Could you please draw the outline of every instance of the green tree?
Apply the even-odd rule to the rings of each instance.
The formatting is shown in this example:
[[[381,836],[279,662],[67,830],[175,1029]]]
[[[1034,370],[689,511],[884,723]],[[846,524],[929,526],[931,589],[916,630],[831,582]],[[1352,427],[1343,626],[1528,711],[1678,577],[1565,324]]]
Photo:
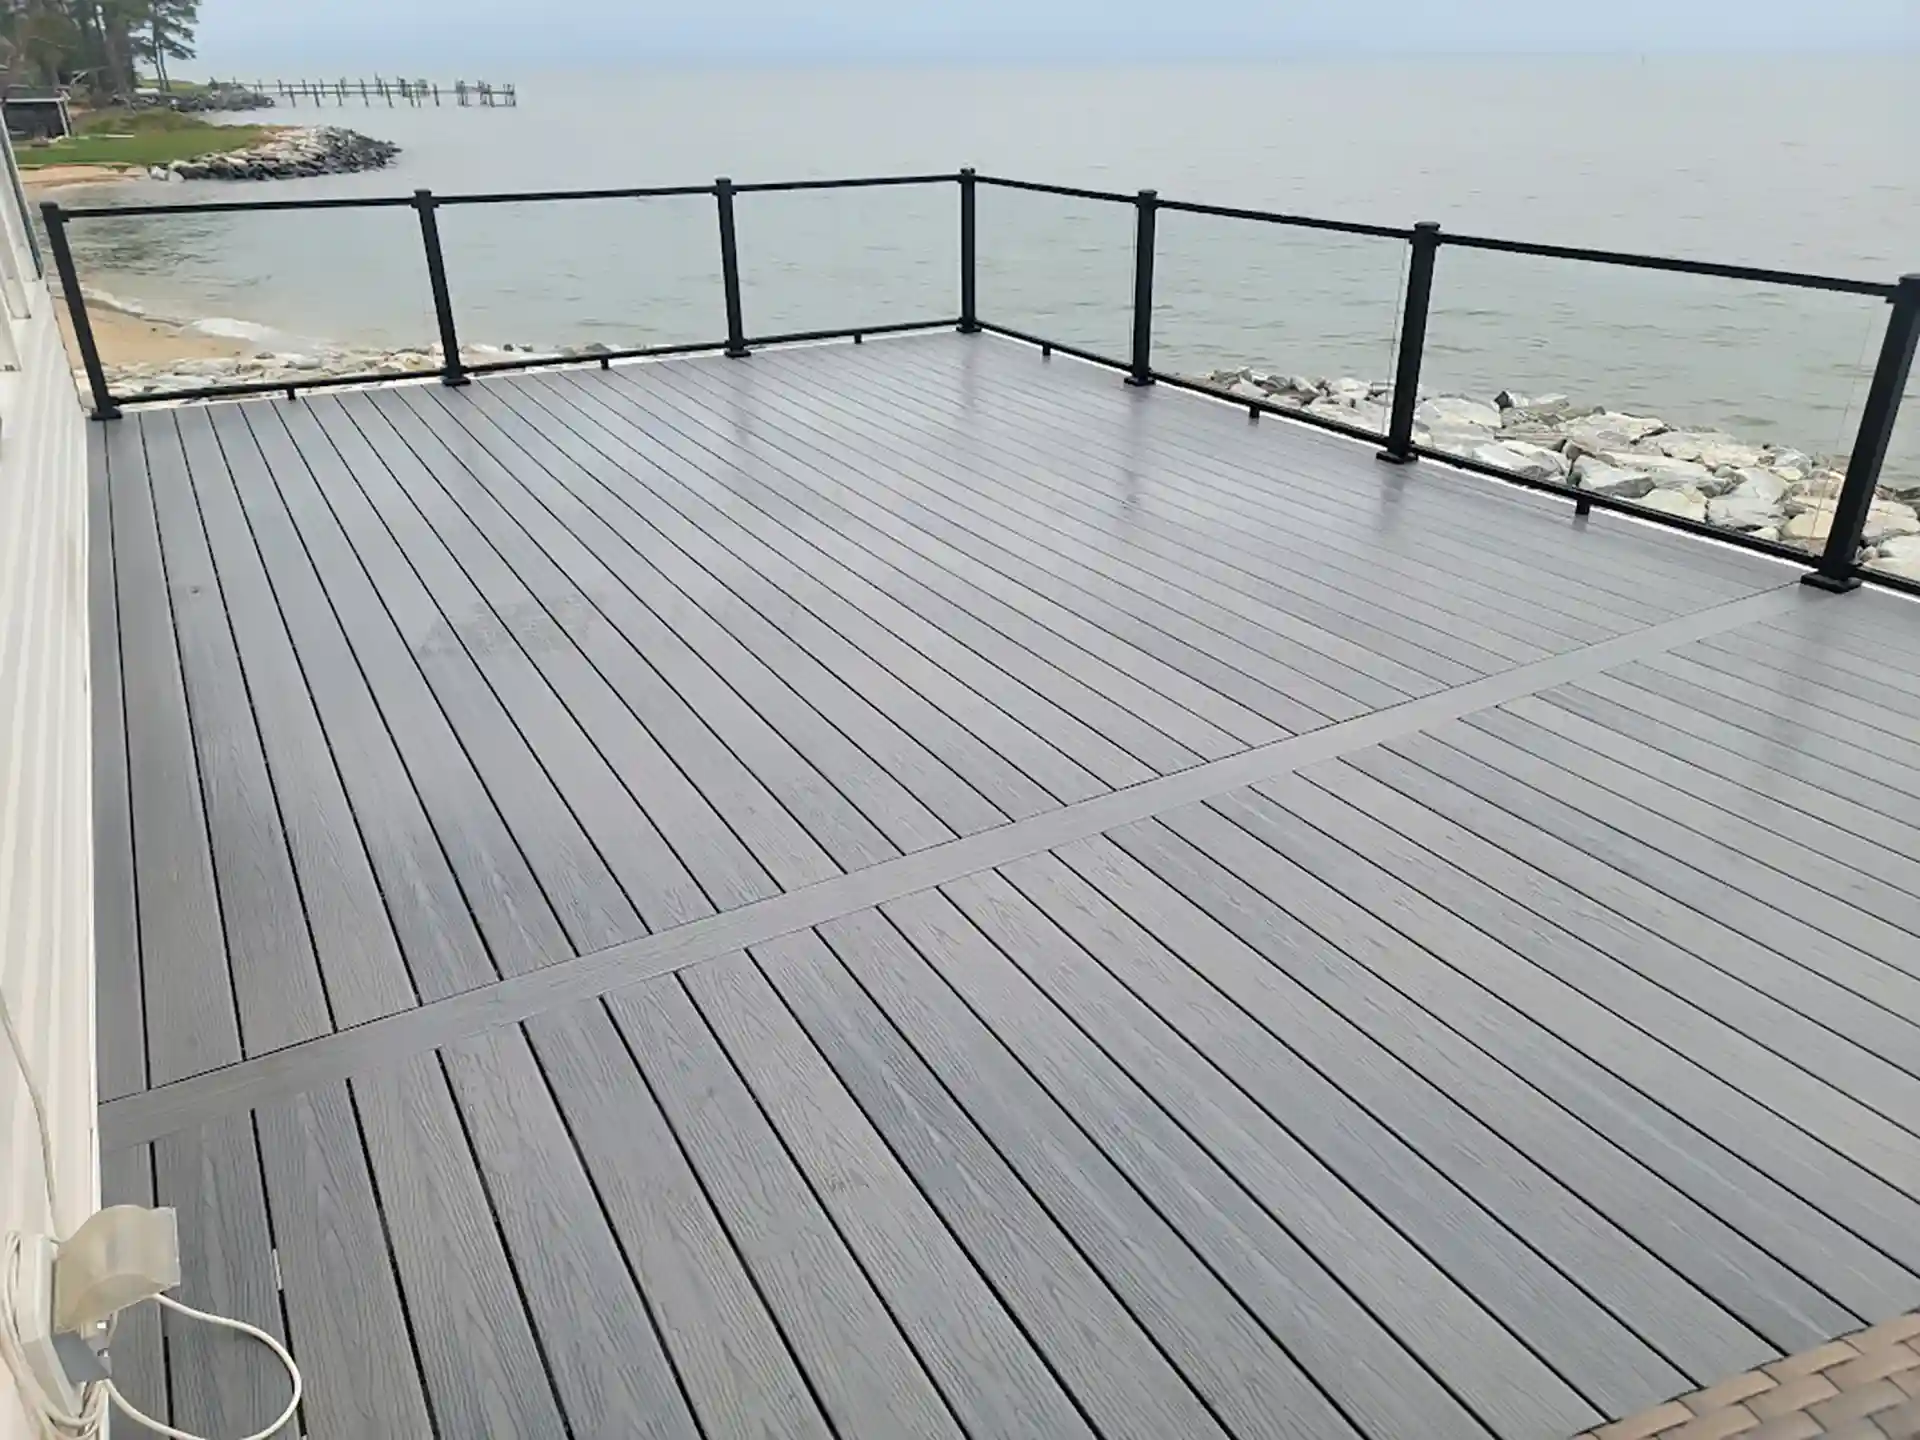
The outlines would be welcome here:
[[[137,84],[136,65],[151,62],[164,90],[170,88],[169,62],[193,57],[199,0],[0,0],[0,88],[16,84],[67,85],[83,88],[96,104],[132,97]]]
[[[71,6],[61,0],[7,0],[0,12],[0,85],[59,85],[71,73],[74,57],[86,48]]]
[[[141,56],[153,64],[161,91],[170,93],[171,87],[167,61],[194,58],[199,0],[146,0],[146,24],[140,47]]]

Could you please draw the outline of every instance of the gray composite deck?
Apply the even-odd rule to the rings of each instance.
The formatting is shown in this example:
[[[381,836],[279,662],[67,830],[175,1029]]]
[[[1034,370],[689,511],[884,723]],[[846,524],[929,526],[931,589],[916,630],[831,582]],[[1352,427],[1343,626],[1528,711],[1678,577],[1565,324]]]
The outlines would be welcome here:
[[[1785,566],[1447,472],[1380,467],[1363,446],[981,337],[946,336],[141,413],[95,430],[101,1126],[107,1193],[181,1209],[188,1298],[284,1333],[309,1373],[305,1431],[316,1436],[1261,1436],[1555,1440],[1920,1303],[1920,608],[1885,595],[1819,596]],[[279,1404],[271,1364],[241,1343],[138,1316],[116,1345],[123,1387],[186,1429],[244,1434]]]

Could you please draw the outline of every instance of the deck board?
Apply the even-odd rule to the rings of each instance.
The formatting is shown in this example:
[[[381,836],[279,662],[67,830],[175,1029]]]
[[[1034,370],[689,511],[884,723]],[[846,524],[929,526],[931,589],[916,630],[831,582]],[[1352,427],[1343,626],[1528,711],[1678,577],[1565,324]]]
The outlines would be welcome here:
[[[104,1183],[108,1198],[180,1208],[189,1298],[284,1333],[312,1376],[303,1429],[317,1440],[431,1434],[1559,1440],[1920,1305],[1920,611],[1888,595],[1814,596],[1788,567],[1425,465],[1389,471],[1361,445],[989,338],[942,336],[135,413],[96,437],[93,564]],[[212,1434],[257,1429],[285,1392],[269,1356],[145,1313],[122,1330],[123,1372],[161,1417]]]
[[[412,1056],[387,1072],[358,1078],[350,1085],[373,1181],[378,1191],[385,1234],[409,1313],[425,1322],[411,1326],[423,1382],[441,1434],[556,1434],[565,1428],[546,1365],[525,1310],[522,1290],[474,1164],[439,1056]]]
[[[273,785],[268,775],[252,695],[239,663],[226,597],[215,569],[189,476],[190,463],[219,464],[208,456],[189,457],[175,425],[145,426],[148,475],[165,563],[171,612],[181,665],[228,961],[243,1043],[250,1053],[281,1047],[335,1029],[334,1007],[320,970]],[[364,998],[378,1007],[378,991],[387,987],[395,1004],[410,999],[403,981],[383,987],[377,980]],[[360,1003],[342,1008],[356,1020],[367,1017]]]
[[[724,1053],[684,987],[676,983],[640,986],[608,999],[610,1012],[739,1253],[825,1411],[842,1435],[867,1428],[878,1434],[952,1438],[962,1433],[920,1358],[864,1267],[771,1127],[770,1121]]]
[[[500,467],[484,466],[476,473],[492,494],[588,594],[612,628],[656,669],[682,704],[695,711],[776,794],[815,783],[807,769],[837,778],[837,788],[897,846],[908,850],[1004,822],[1006,817],[856,689],[868,676],[835,674],[744,603],[710,614],[691,601],[712,588],[712,576],[668,546],[631,541],[553,479],[552,469],[567,469],[569,457],[485,391],[471,399],[460,416],[464,429]],[[789,747],[801,757],[802,765],[766,762]],[[413,402],[447,408],[440,396]]]
[[[648,807],[721,909],[897,854],[883,835],[792,747],[720,684],[696,691],[697,710],[659,676],[638,649],[620,636],[551,558],[472,480],[498,463],[431,403],[422,414],[386,396],[376,397],[380,411],[401,433],[423,437],[417,447],[433,467],[432,444],[462,463],[459,471],[434,470],[453,500],[468,515],[483,518],[489,541],[560,623],[631,713],[595,728],[617,769],[641,787]],[[782,781],[778,796],[758,780],[757,771]]]
[[[1526,595],[1545,614],[1654,619],[1663,611],[1637,582],[1673,577],[1664,566],[1649,571],[1644,553],[1604,565],[1578,561],[1580,588],[1541,586],[1550,571],[1543,552],[1527,546],[1487,557],[1479,544],[1482,495],[1453,489],[1451,480],[1410,488],[1400,482],[1375,491],[1366,506],[1354,506],[1350,449],[1322,435],[1294,436],[1284,455],[1235,407],[1138,419],[1125,397],[1113,397],[1072,366],[1044,386],[998,365],[982,376],[978,368],[968,384],[989,403],[973,407],[982,424],[1004,410],[1007,422],[984,432],[1003,446],[1038,428],[1042,444],[1085,446],[1124,474],[1205,476],[1205,489],[1176,485],[1146,489],[1169,507],[1206,515],[1252,511],[1298,519],[1273,533],[1352,557],[1345,569],[1361,575],[1416,562],[1447,573],[1443,603],[1462,580],[1461,594],[1479,594],[1473,585],[1495,585],[1503,596]],[[1501,520],[1552,551],[1565,545],[1564,524],[1523,504],[1521,513]]]
[[[1206,1406],[1149,1336],[1154,1317],[1168,1309],[1184,1319],[1191,1301],[1167,1302],[1168,1284],[1113,1243],[1113,1228],[1101,1224],[1106,1175],[1093,1166],[1073,1166],[1075,1136],[1064,1119],[1033,1108],[1009,1062],[971,1049],[935,1000],[908,1018],[882,1007],[901,944],[883,920],[835,927],[831,950],[819,935],[796,936],[758,949],[754,956],[783,1000],[976,1266],[1101,1434],[1143,1437],[1166,1434],[1223,1435]],[[1190,1332],[1172,1341],[1190,1374],[1192,1357],[1206,1352],[1231,1366],[1241,1346],[1195,1343]],[[941,1084],[956,1050],[967,1073],[971,1119]],[[1060,1155],[1051,1174],[1033,1175],[1033,1156]],[[1254,1375],[1274,1370],[1264,1355],[1245,1369]],[[1257,1417],[1271,1409],[1236,1407]]]
[[[430,1425],[420,1369],[387,1246],[356,1116],[343,1083],[256,1112],[255,1117],[288,1332],[299,1344],[306,1380],[302,1405],[308,1428],[325,1433],[364,1433],[381,1428],[422,1434]]]
[[[1360,580],[1332,584],[1274,566],[1257,578],[1246,575],[1218,545],[1194,546],[1144,528],[1130,540],[1176,574],[1197,575],[1323,630],[1337,630],[1373,650],[1431,678],[1452,682],[1491,667],[1499,659],[1526,660],[1544,652],[1483,628],[1470,637],[1448,634],[1401,612],[1389,587]],[[855,410],[822,396],[820,413],[836,426],[874,437],[881,453],[910,446],[923,449],[925,439],[937,437],[948,463],[941,468],[972,492],[1031,513],[1037,501],[1056,507],[1077,526],[1102,519],[1099,503],[1051,480],[1047,459],[1057,463],[1068,440],[1046,434],[1016,450],[1011,442],[983,444],[981,436],[959,428],[951,418],[919,410],[921,395],[904,395],[889,411]]]
[[[1101,730],[1139,759],[1162,772],[1237,749],[1231,736],[1182,704],[1131,678],[1132,656],[1121,657],[1120,666],[1101,652],[1112,649],[1109,633],[1080,621],[1073,640],[1027,616],[1029,591],[999,602],[970,580],[984,568],[961,561],[969,576],[955,575],[941,563],[958,553],[940,545],[921,543],[912,527],[899,527],[899,540],[865,519],[845,487],[831,502],[795,478],[815,473],[825,453],[801,444],[755,446],[753,453],[766,467],[756,471],[756,497],[771,513],[824,538],[835,533],[833,554],[927,621],[948,630],[977,650],[1003,654],[1031,686]]]
[[[763,468],[757,457],[744,453],[731,457],[711,452],[666,427],[629,413],[622,398],[604,389],[580,400],[582,418],[623,438],[660,467],[632,477],[722,542],[742,564],[766,566],[787,578],[781,587],[936,703],[965,719],[968,727],[1063,802],[1083,799],[1115,785],[1136,782],[1151,773],[1142,763],[965,641],[932,625],[832,554],[830,534],[814,537],[755,505],[747,487]]]
[[[97,1010],[97,1084],[102,1101],[143,1091],[149,1083],[146,1026],[131,810],[130,764],[114,542],[113,485],[107,462],[107,434],[96,427],[88,438],[92,482],[89,494],[88,533],[94,892],[94,941],[97,988],[112,1000]],[[152,1204],[150,1162],[147,1167],[146,1204]]]
[[[221,505],[229,483],[240,506],[255,554],[241,546],[233,568],[246,575],[257,565],[269,588],[250,590],[249,600],[264,612],[240,624],[263,627],[269,655],[278,666],[270,685],[288,689],[270,703],[287,706],[294,727],[270,726],[274,743],[312,776],[316,794],[325,796],[330,835],[349,869],[357,869],[356,841],[363,847],[416,993],[425,1000],[497,979],[498,971],[476,929],[475,915],[492,934],[493,951],[508,974],[526,967],[527,929],[555,931],[551,919],[499,926],[490,892],[506,886],[460,885],[450,860],[484,844],[483,818],[470,812],[463,831],[442,844],[415,784],[427,785],[433,772],[407,768],[406,744],[397,742],[366,672],[377,671],[380,652],[372,648],[357,657],[340,620],[352,604],[331,602],[276,486],[274,466],[290,478],[298,463],[283,429],[265,425],[257,435],[237,409],[207,413],[221,447],[227,476],[214,476],[209,491]],[[276,613],[293,651],[291,671],[270,617]],[[284,807],[304,827],[314,819],[291,802]],[[299,703],[296,678],[314,709],[314,724]],[[329,792],[335,783],[344,791],[344,809]],[[324,769],[329,758],[338,778],[331,782]],[[407,712],[396,707],[392,720],[404,722]]]

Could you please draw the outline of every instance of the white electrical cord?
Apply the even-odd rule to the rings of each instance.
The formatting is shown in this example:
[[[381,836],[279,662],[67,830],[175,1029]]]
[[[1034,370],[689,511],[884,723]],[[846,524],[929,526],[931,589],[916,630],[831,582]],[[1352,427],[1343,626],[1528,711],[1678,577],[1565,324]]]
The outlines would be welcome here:
[[[268,1347],[285,1368],[291,1381],[291,1394],[283,1411],[271,1424],[249,1436],[244,1440],[268,1440],[292,1420],[303,1396],[303,1377],[293,1358],[281,1342],[268,1332],[245,1322],[199,1310],[163,1294],[150,1297],[165,1308],[210,1324],[247,1335]],[[145,1414],[130,1403],[109,1379],[100,1383],[116,1408],[156,1433],[178,1440],[206,1440],[201,1436],[173,1428]]]
[[[0,1352],[45,1440],[97,1440],[104,1435],[108,1402],[153,1431],[172,1440],[210,1440],[205,1437],[171,1427],[141,1412],[107,1379],[86,1387],[79,1413],[67,1412],[45,1393],[28,1363],[20,1336],[15,1305],[26,1236],[10,1229],[0,1241]],[[291,1384],[291,1398],[273,1423],[243,1440],[269,1440],[293,1419],[303,1395],[303,1375],[285,1346],[271,1334],[246,1322],[202,1311],[161,1293],[150,1297],[161,1306],[182,1315],[249,1336],[269,1348],[287,1371]],[[4,992],[0,989],[0,1022],[26,1087],[39,1135],[50,1226],[57,1224],[59,1212],[51,1132],[44,1095],[29,1064]]]

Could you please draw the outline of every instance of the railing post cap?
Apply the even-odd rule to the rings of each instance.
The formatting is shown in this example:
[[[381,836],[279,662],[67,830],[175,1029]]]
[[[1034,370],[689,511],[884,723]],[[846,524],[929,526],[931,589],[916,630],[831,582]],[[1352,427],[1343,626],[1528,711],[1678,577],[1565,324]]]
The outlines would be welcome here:
[[[725,189],[732,189],[734,182],[730,177],[723,176],[716,178],[715,183],[716,188]]]
[[[1429,221],[1420,221],[1415,224],[1414,229],[1419,232],[1438,233],[1441,228],[1439,222]]]
[[[1138,198],[1143,201],[1155,201],[1158,197],[1158,193],[1156,189],[1143,189],[1138,192]]]
[[[977,172],[976,168],[972,166],[961,166],[958,172],[961,176],[970,178],[975,176]]]

